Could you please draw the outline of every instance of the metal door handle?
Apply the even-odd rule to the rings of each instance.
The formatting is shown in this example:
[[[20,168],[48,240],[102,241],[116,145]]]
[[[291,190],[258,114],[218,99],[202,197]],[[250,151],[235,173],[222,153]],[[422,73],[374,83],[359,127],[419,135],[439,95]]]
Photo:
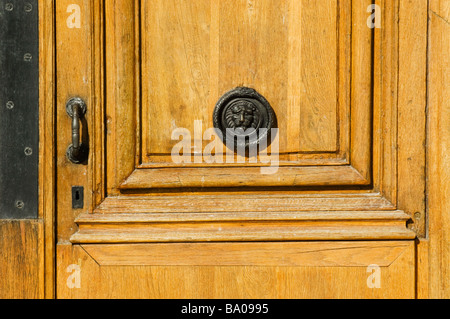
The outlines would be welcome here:
[[[67,113],[72,119],[72,144],[68,147],[67,152],[67,157],[72,163],[76,164],[80,164],[87,159],[88,152],[86,146],[82,144],[81,139],[80,129],[81,127],[80,123],[87,111],[87,107],[85,103],[81,98],[76,97],[69,100],[66,105],[66,109]]]

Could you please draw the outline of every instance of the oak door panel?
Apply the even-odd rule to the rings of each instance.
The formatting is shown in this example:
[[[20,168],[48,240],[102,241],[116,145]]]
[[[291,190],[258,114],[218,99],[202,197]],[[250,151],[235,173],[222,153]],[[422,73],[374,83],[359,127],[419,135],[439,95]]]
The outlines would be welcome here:
[[[267,298],[410,298],[414,297],[415,255],[413,239],[417,237],[410,219],[415,212],[396,201],[409,186],[414,194],[424,194],[423,183],[414,184],[397,173],[409,151],[398,149],[398,142],[408,142],[411,151],[423,152],[421,143],[409,143],[407,131],[410,125],[397,116],[407,108],[398,102],[399,43],[399,1],[376,3],[381,7],[383,29],[370,29],[367,24],[369,0],[297,1],[142,0],[82,1],[83,28],[71,30],[66,29],[68,0],[56,2],[56,32],[57,102],[62,105],[74,94],[87,99],[90,157],[85,165],[75,167],[64,157],[70,130],[62,132],[57,139],[57,172],[58,296],[65,298]],[[261,174],[262,163],[224,163],[195,162],[205,144],[200,135],[212,124],[212,113],[219,96],[239,85],[255,88],[270,101],[278,117],[280,150],[275,174]],[[200,142],[201,150],[186,163],[173,163],[170,153],[176,141],[170,137],[174,129],[183,127],[194,133],[197,120],[202,121],[199,137],[192,133],[192,148]],[[367,267],[372,263],[381,267],[383,289],[371,289],[367,283]],[[86,201],[83,209],[70,209],[70,187],[85,186]],[[80,290],[67,287],[69,265],[80,265],[82,282]],[[68,118],[63,108],[58,108],[56,122],[68,128]],[[69,48],[66,44],[72,39],[78,45]]]
[[[349,298],[414,298],[415,292],[414,269],[414,242],[340,242],[336,243],[322,242],[272,244],[268,243],[240,244],[124,245],[106,245],[58,246],[58,289],[60,298],[100,298],[201,299],[310,299]],[[79,278],[75,278],[76,272],[65,271],[74,261],[79,268]]]
[[[186,128],[194,132],[194,120],[203,120],[204,129],[213,127],[212,118],[214,106],[222,94],[238,86],[254,87],[271,102],[276,112],[280,129],[280,153],[316,152],[337,152],[338,98],[338,64],[339,50],[349,48],[339,47],[339,31],[335,26],[339,24],[347,25],[352,21],[349,12],[338,21],[338,2],[296,1],[205,1],[145,1],[141,2],[142,74],[142,136],[143,163],[154,162],[156,157],[170,154],[176,142],[171,140],[172,131],[177,127]],[[342,72],[349,72],[349,65],[343,65]]]
[[[89,106],[86,121],[90,146],[90,157],[86,166],[73,166],[65,157],[69,130],[58,135],[58,168],[62,178],[58,178],[59,209],[70,209],[70,198],[64,195],[73,186],[85,185],[87,196],[83,210],[58,215],[61,238],[81,243],[86,233],[95,237],[107,233],[111,227],[131,226],[131,234],[141,229],[149,242],[153,242],[151,214],[157,213],[163,224],[173,213],[186,212],[172,220],[173,232],[168,233],[167,240],[177,239],[176,226],[187,224],[193,215],[200,212],[211,213],[218,224],[222,220],[239,224],[239,213],[280,213],[279,217],[258,218],[261,223],[271,220],[276,224],[261,236],[267,240],[278,234],[277,222],[290,239],[304,238],[305,214],[330,210],[340,214],[319,218],[310,228],[317,238],[340,239],[362,233],[353,226],[370,227],[373,239],[385,239],[394,235],[409,239],[414,235],[405,224],[410,213],[397,208],[397,102],[396,98],[398,62],[398,5],[382,4],[383,29],[372,29],[367,26],[367,8],[371,1],[262,1],[258,2],[230,1],[133,1],[117,0],[93,5],[86,2],[82,6],[84,29],[66,29],[67,3],[58,2],[56,18],[58,103],[62,104],[75,93],[85,98]],[[198,115],[208,123],[213,103],[222,92],[239,85],[254,86],[273,101],[285,129],[292,126],[294,133],[279,140],[301,142],[300,134],[307,134],[311,142],[320,124],[312,120],[310,128],[300,123],[306,118],[300,114],[306,110],[317,115],[332,114],[335,120],[319,136],[326,139],[331,133],[338,149],[325,147],[317,153],[303,153],[290,142],[285,144],[288,156],[281,160],[274,174],[262,174],[259,165],[174,164],[163,154],[173,145],[166,132],[173,127],[168,122],[182,120],[187,124],[196,120]],[[120,214],[128,211],[147,222],[128,225]],[[153,146],[163,162],[151,163],[147,153]],[[57,109],[57,123],[70,123],[64,109]],[[324,226],[328,221],[342,228],[335,232],[326,232]],[[109,219],[100,224],[98,214],[105,214]],[[69,40],[77,42],[76,48],[64,46]],[[385,211],[396,212],[383,220]],[[241,216],[246,225],[253,218]],[[288,102],[300,92],[300,100]],[[380,218],[367,218],[378,211]],[[79,65],[70,62],[79,55]],[[182,104],[187,108],[183,113],[177,108]],[[291,227],[300,227],[299,231],[291,232]],[[198,221],[210,230],[210,224]],[[124,236],[121,240],[128,242],[133,240]],[[93,219],[85,218],[86,214],[93,214]],[[256,66],[259,72],[251,72]]]
[[[144,1],[132,3],[120,1],[105,4],[105,13],[107,96],[106,110],[107,126],[106,160],[109,192],[115,194],[120,187],[148,188],[149,184],[138,186],[135,181],[142,175],[158,180],[150,187],[205,187],[220,186],[220,181],[214,185],[200,181],[221,178],[217,170],[188,170],[194,167],[204,168],[217,167],[226,175],[226,186],[243,186],[246,177],[232,167],[244,168],[252,176],[252,167],[277,165],[273,178],[261,178],[255,186],[368,185],[371,181],[370,152],[371,148],[372,80],[373,30],[367,28],[365,9],[369,3],[344,1],[266,1],[254,2],[236,1]],[[267,164],[260,153],[255,162],[237,155],[230,163],[228,159],[219,162],[201,154],[205,147],[218,137],[204,138],[204,130],[213,128],[212,115],[216,103],[225,92],[240,86],[247,86],[257,90],[269,100],[277,114],[279,151],[268,149],[266,153],[277,156]],[[189,155],[180,163],[173,160],[171,152],[180,140],[172,139],[174,130],[182,128],[190,132]],[[230,151],[220,142],[213,151],[229,155]],[[177,182],[184,176],[192,176],[191,182]],[[286,167],[295,167],[294,173]],[[198,128],[195,121],[202,121]],[[295,176],[286,179],[283,175]],[[351,121],[359,123],[352,126]]]

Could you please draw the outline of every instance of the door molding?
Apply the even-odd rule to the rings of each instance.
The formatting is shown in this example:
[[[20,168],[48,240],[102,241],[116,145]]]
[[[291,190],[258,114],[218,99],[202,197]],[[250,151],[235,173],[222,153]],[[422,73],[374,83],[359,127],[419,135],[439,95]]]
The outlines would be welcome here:
[[[416,234],[407,227],[411,214],[400,211],[397,205],[398,186],[397,171],[399,151],[396,144],[405,136],[398,136],[399,88],[399,2],[381,3],[383,28],[370,30],[366,25],[367,13],[361,2],[352,2],[353,9],[340,3],[341,13],[351,15],[353,28],[351,45],[355,61],[352,66],[352,83],[348,101],[367,101],[367,107],[359,107],[361,103],[352,104],[348,157],[348,164],[316,166],[280,167],[278,175],[260,176],[258,168],[245,167],[249,174],[242,178],[242,168],[221,168],[181,167],[151,168],[142,164],[140,109],[140,62],[140,2],[118,1],[108,6],[100,1],[91,8],[89,19],[92,26],[91,57],[97,72],[108,75],[105,79],[93,74],[92,96],[96,96],[90,122],[95,131],[91,146],[91,159],[87,171],[94,195],[88,211],[74,218],[79,230],[69,239],[74,243],[107,240],[107,234],[119,242],[140,242],[196,240],[193,232],[198,232],[198,240],[266,240],[341,239],[412,239]],[[242,211],[260,213],[276,212],[290,220],[271,220],[266,232],[262,226],[267,224],[264,218],[257,223],[238,213]],[[306,212],[328,211],[332,212],[325,219],[335,227],[330,229],[318,219],[315,226],[303,224]],[[200,212],[207,213],[218,218],[215,222],[196,221],[193,230],[191,216]],[[235,186],[253,187],[253,191],[269,185],[279,187],[265,190],[268,195],[258,196]],[[319,196],[304,195],[307,187],[323,187],[330,190]],[[130,218],[125,224],[120,214],[127,212],[139,214],[138,218]],[[354,218],[350,223],[339,211],[354,211]],[[224,224],[215,212],[233,216]],[[368,219],[375,212],[380,212],[380,218]],[[106,33],[105,21],[114,27]],[[238,232],[242,224],[250,232]],[[383,215],[385,211],[393,211],[389,218]],[[173,218],[173,213],[189,213]],[[101,97],[105,89],[107,103]],[[116,236],[119,226],[125,230]],[[120,5],[121,10],[113,10],[115,5]],[[340,33],[347,31],[343,23]],[[218,196],[217,192],[224,192],[228,195]],[[242,234],[240,239],[232,233]],[[222,226],[227,228],[228,232],[222,231]],[[424,148],[418,144],[416,149]],[[367,69],[373,63],[373,69]]]

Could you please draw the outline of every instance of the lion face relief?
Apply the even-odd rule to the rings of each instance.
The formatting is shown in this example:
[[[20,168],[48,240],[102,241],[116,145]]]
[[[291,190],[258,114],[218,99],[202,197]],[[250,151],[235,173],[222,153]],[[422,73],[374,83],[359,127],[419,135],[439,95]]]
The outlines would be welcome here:
[[[226,117],[227,127],[235,129],[240,128],[245,131],[250,128],[256,129],[259,121],[258,116],[258,110],[256,106],[252,103],[248,101],[243,100],[239,100],[232,104],[227,108],[225,116]]]
[[[243,147],[247,150],[252,146],[257,146],[261,143],[261,146],[267,147],[271,140],[271,130],[277,126],[276,114],[268,101],[254,89],[246,87],[238,87],[222,95],[214,108],[213,119],[214,126],[225,145],[236,152]],[[264,144],[260,142],[265,141]]]

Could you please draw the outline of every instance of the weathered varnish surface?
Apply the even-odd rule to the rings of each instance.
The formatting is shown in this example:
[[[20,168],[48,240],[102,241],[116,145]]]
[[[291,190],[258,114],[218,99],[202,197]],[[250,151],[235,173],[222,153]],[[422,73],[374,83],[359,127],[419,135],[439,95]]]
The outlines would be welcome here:
[[[57,296],[61,298],[377,298],[404,298],[445,295],[447,263],[445,251],[446,230],[437,226],[445,223],[443,194],[446,177],[445,146],[430,144],[428,175],[435,182],[429,190],[431,216],[425,210],[426,44],[426,2],[376,1],[382,8],[382,29],[367,29],[367,7],[372,1],[280,1],[232,1],[232,11],[224,1],[116,1],[81,2],[82,29],[66,29],[68,0],[56,2],[56,27],[57,105],[62,105],[73,95],[84,97],[90,106],[87,122],[91,152],[87,166],[73,167],[63,156],[70,137],[69,121],[62,107],[55,110],[58,130],[56,191],[58,199],[56,216],[49,198],[45,201],[46,214],[57,217]],[[281,124],[288,132],[280,137],[283,164],[278,175],[261,178],[257,166],[240,168],[233,165],[225,170],[211,165],[172,165],[165,154],[172,148],[169,133],[174,126],[192,128],[194,119],[203,119],[206,129],[215,103],[220,95],[238,85],[254,86],[274,104]],[[445,99],[445,73],[430,62],[429,80],[437,86],[430,91],[430,137],[445,141],[445,121],[440,117]],[[448,1],[431,2],[431,39],[447,26]],[[86,187],[85,210],[70,210],[70,187],[75,185]],[[381,266],[381,290],[367,287],[367,265],[374,263]],[[81,265],[81,289],[69,289],[67,266],[75,264]],[[430,44],[430,59],[440,60],[438,52],[445,51],[445,38]],[[413,238],[426,236],[426,219],[430,220],[430,240],[422,240],[416,257]],[[51,256],[51,235],[46,240],[46,255]],[[52,219],[46,219],[46,234],[51,230]],[[48,159],[53,150],[49,143],[45,151]],[[50,164],[44,172],[51,179]],[[44,131],[51,137],[51,124]],[[64,43],[76,43],[70,48]]]
[[[398,84],[400,77],[420,86],[425,74],[421,68],[410,70],[400,64],[402,53],[415,39],[401,37],[400,14],[409,19],[426,7],[406,11],[397,1],[380,3],[384,28],[373,30],[367,27],[367,8],[372,1],[237,1],[116,1],[83,4],[85,28],[69,31],[63,28],[66,2],[57,3],[57,44],[71,39],[79,44],[72,51],[61,45],[57,54],[59,101],[63,102],[72,94],[85,96],[94,111],[87,115],[91,138],[91,157],[88,166],[74,167],[59,155],[58,195],[65,199],[58,204],[58,227],[57,288],[59,297],[148,297],[152,298],[329,297],[398,297],[411,298],[415,296],[414,240],[416,233],[406,227],[410,217],[421,211],[421,196],[404,211],[397,200],[407,196],[403,189],[412,188],[417,196],[425,185],[410,178],[402,189],[398,187],[401,161],[412,157],[410,168],[416,173],[424,168],[424,144],[408,143],[411,126],[398,117],[407,110],[402,101],[410,93]],[[280,135],[281,166],[276,175],[262,176],[257,165],[220,167],[207,164],[173,164],[167,156],[173,145],[170,134],[175,127],[193,128],[194,120],[203,120],[203,130],[209,126],[215,102],[224,92],[240,85],[253,86],[274,104],[280,125],[286,131]],[[87,197],[85,210],[69,210],[69,189],[74,183],[85,186]],[[370,290],[367,285],[367,265],[378,264],[383,268],[383,290]],[[66,268],[78,263],[83,277],[81,289],[68,289]],[[68,132],[57,138],[62,150],[66,147]],[[412,53],[422,59],[426,46],[421,45]],[[424,124],[414,136],[414,141],[424,137]],[[67,67],[68,62],[79,55],[81,63]],[[334,287],[334,280],[353,284]],[[61,109],[57,121],[68,120]],[[193,258],[179,258],[187,251],[192,252]],[[423,109],[423,101],[419,95],[414,101]],[[111,278],[121,278],[113,290]],[[408,147],[397,150],[399,140]],[[74,72],[78,75],[69,82],[67,77]],[[96,72],[105,72],[105,82]],[[420,116],[420,108],[410,116]]]
[[[40,240],[42,240],[42,224],[38,221],[0,221],[0,299],[34,299],[43,297],[43,292],[41,282],[40,270],[43,266],[40,262]]]
[[[0,221],[0,298],[16,298],[20,299],[27,298],[52,298],[56,297],[55,286],[55,240],[54,236],[55,228],[55,195],[54,191],[55,163],[54,149],[55,143],[54,100],[55,96],[54,83],[54,0],[49,0],[38,1],[39,7],[39,66],[40,70],[39,89],[40,94],[39,99],[39,138],[40,142],[39,159],[39,219],[35,220],[7,221]]]
[[[374,1],[382,8],[382,29],[367,29],[368,5],[373,1],[232,1],[232,11],[226,1],[80,1],[81,28],[67,29],[69,1],[40,1],[41,130],[40,175],[40,208],[38,221],[0,222],[0,298],[320,298],[448,298],[450,285],[449,186],[449,46],[450,0],[426,0]],[[203,119],[205,129],[218,96],[237,85],[255,86],[275,105],[281,126],[287,128],[280,138],[283,166],[276,177],[261,178],[256,164],[242,169],[233,164],[226,171],[210,165],[173,165],[164,154],[172,148],[166,131],[173,125],[190,128],[194,119]],[[81,96],[88,102],[87,126],[91,150],[88,165],[74,166],[64,157],[70,138],[70,121],[63,106],[71,96]],[[85,186],[86,201],[84,210],[71,210],[71,186]],[[371,289],[367,284],[369,264],[381,266],[381,289]],[[81,288],[69,289],[69,265],[80,265]]]
[[[152,298],[156,299],[175,298],[187,299],[208,298],[230,299],[301,298],[414,298],[415,289],[414,272],[414,242],[365,242],[272,244],[265,243],[253,244],[208,244],[109,246],[58,246],[58,291],[61,298]],[[369,275],[368,266],[374,263],[380,265],[381,289],[371,289],[367,284]],[[73,262],[81,268],[79,289],[69,289],[67,283],[72,284],[72,273],[65,270]]]
[[[428,220],[429,226],[427,239],[422,240],[419,246],[419,297],[428,298],[450,298],[450,220],[449,216],[450,206],[450,112],[450,90],[449,86],[450,62],[450,0],[431,0],[429,10],[429,82],[428,103],[429,107],[428,168],[427,175],[429,184],[427,189],[428,197]]]
[[[141,1],[142,33],[142,79],[143,107],[142,112],[143,162],[152,161],[151,155],[169,154],[176,142],[171,141],[172,130],[177,127],[187,128],[193,132],[195,120],[203,120],[203,129],[212,127],[212,115],[214,106],[222,94],[238,86],[254,87],[271,102],[277,115],[280,129],[280,152],[285,153],[312,152],[336,152],[338,148],[338,90],[347,90],[348,83],[342,83],[338,89],[339,71],[349,73],[349,65],[338,65],[339,55],[345,55],[347,48],[338,42],[346,39],[336,26],[351,24],[350,9],[344,8],[339,16],[341,7],[350,5],[348,1],[329,1],[319,4],[315,1],[268,0],[262,1],[223,1],[215,0],[185,1],[161,1]]]

